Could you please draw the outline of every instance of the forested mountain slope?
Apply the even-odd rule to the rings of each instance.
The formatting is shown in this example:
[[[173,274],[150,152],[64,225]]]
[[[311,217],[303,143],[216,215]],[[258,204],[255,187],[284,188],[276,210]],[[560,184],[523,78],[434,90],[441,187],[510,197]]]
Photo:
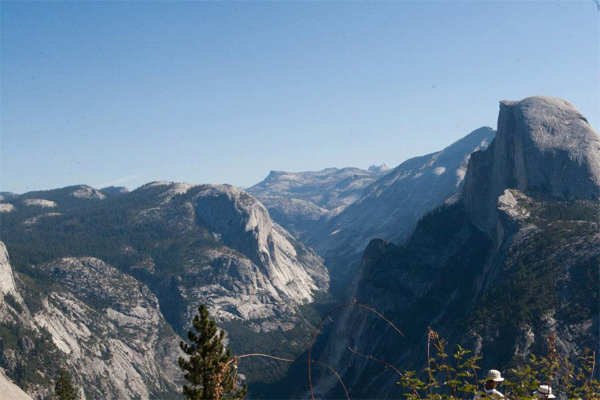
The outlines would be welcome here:
[[[228,330],[230,343],[234,349],[280,352],[293,356],[302,350],[304,343],[299,339],[312,327],[299,309],[327,291],[329,277],[319,257],[271,220],[266,208],[252,196],[231,186],[199,185],[155,182],[129,193],[105,194],[89,187],[79,186],[44,192],[30,193],[4,200],[5,209],[12,208],[2,214],[2,238],[10,252],[20,289],[30,314],[23,321],[47,339],[45,343],[79,373],[76,379],[94,387],[87,392],[94,399],[105,393],[110,398],[152,398],[152,393],[173,392],[178,341],[171,331],[185,332],[198,305],[205,302],[220,325]],[[51,374],[42,379],[30,370],[30,375],[16,381],[33,390],[38,378],[43,390]],[[6,362],[3,366],[12,378],[19,374],[14,364]],[[12,291],[10,281],[1,279],[2,285]],[[270,373],[259,370],[263,377]]]

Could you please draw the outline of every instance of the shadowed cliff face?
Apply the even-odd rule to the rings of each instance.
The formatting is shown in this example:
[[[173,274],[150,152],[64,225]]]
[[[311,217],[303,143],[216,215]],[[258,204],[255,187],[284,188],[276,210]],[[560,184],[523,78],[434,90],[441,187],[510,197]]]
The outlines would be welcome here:
[[[600,139],[583,116],[569,103],[563,100],[549,97],[537,96],[518,101],[501,101],[496,139],[486,151],[473,153],[469,164],[462,197],[472,221],[482,230],[489,232],[495,229],[497,214],[495,210],[498,197],[508,188],[513,188],[532,195],[542,195],[565,200],[600,198]]]
[[[364,252],[362,265],[353,285],[351,296],[361,303],[372,305],[402,329],[407,337],[401,338],[389,328],[354,310],[342,313],[332,331],[321,360],[339,368],[353,398],[401,398],[402,390],[395,385],[398,376],[380,365],[356,356],[347,350],[349,346],[362,353],[383,359],[401,369],[420,369],[426,361],[424,338],[430,325],[449,341],[449,350],[458,343],[484,356],[483,367],[503,370],[521,361],[531,352],[544,353],[547,334],[554,333],[561,352],[575,359],[585,347],[598,348],[598,277],[600,273],[600,221],[598,136],[571,105],[559,99],[536,97],[517,102],[505,102],[501,107],[498,134],[488,150],[474,153],[469,164],[462,200],[442,206],[421,219],[405,246],[399,247],[380,240],[373,240]],[[317,380],[317,389],[325,398],[342,395],[335,379],[322,373]]]

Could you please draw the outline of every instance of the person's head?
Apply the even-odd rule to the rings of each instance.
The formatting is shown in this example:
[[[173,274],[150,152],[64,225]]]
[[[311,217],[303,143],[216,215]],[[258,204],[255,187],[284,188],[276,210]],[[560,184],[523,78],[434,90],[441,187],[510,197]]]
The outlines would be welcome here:
[[[485,389],[490,390],[494,389],[498,386],[498,382],[491,380],[489,380],[485,382]]]
[[[505,379],[501,377],[501,376],[500,372],[496,370],[490,370],[486,376],[485,387],[488,390],[494,389]]]
[[[552,389],[550,386],[546,385],[540,385],[538,389],[534,393],[537,399],[554,399],[557,397],[556,396],[552,394]]]

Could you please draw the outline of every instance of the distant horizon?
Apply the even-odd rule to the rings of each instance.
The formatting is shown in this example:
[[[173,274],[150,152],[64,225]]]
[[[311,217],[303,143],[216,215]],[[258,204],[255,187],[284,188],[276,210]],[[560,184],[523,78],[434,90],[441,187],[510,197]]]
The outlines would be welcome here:
[[[0,191],[23,193],[84,183],[93,187],[120,186],[135,188],[151,181],[198,182],[249,187],[263,180],[271,170],[295,172],[386,164],[392,168],[413,157],[437,152],[481,126],[497,127],[498,102],[545,94],[572,102],[594,127],[600,126],[600,43],[598,11],[595,2],[401,2],[382,2],[1,2],[0,85]]]
[[[217,183],[213,182],[171,181],[165,180],[151,180],[135,186],[128,186],[124,184],[120,184],[120,181],[110,182],[100,184],[80,183],[76,183],[68,184],[63,186],[44,189],[36,189],[25,192],[13,192],[5,190],[0,190],[0,192],[9,193],[20,195],[26,194],[31,192],[48,191],[70,187],[79,186],[88,186],[98,190],[104,189],[112,187],[119,188],[123,188],[132,191],[149,184],[156,182],[185,183],[199,185],[230,185],[245,190],[263,181],[273,172],[281,172],[294,174],[299,173],[321,172],[330,169],[341,170],[351,168],[360,169],[366,171],[372,167],[378,168],[386,165],[387,171],[391,171],[410,159],[435,153],[441,151],[464,138],[478,129],[489,128],[495,131],[497,130],[486,125],[478,128],[470,132],[464,136],[436,151],[430,153],[411,156],[397,165],[391,166],[384,162],[379,164],[372,164],[366,167],[352,166],[337,167],[335,166],[327,167],[317,170],[285,171],[281,170],[269,170],[262,179],[247,186],[236,185],[226,182]]]
[[[426,156],[441,151],[464,138],[470,134],[482,128],[488,128],[497,131],[489,125],[485,125],[471,131],[453,142],[448,144],[436,151],[424,154],[417,154],[409,157],[398,164],[391,166],[384,162],[377,164],[372,164],[366,167],[352,166],[351,165],[342,167],[332,166],[316,170],[302,170],[296,171],[270,170],[265,174],[263,178],[247,186],[236,185],[228,182],[202,182],[184,181],[162,180],[150,180],[135,186],[128,186],[120,180],[98,184],[82,183],[73,183],[58,187],[30,190],[26,192],[13,192],[5,190],[0,190],[0,192],[10,193],[20,195],[32,192],[44,191],[48,191],[75,186],[88,186],[98,190],[112,187],[125,188],[131,192],[143,186],[156,182],[185,183],[199,185],[230,185],[245,190],[265,180],[272,172],[297,173],[307,173],[324,171],[330,169],[341,170],[349,168],[354,168],[366,171],[372,167],[382,167],[384,164],[387,168],[387,171],[391,171],[410,159],[417,157]]]

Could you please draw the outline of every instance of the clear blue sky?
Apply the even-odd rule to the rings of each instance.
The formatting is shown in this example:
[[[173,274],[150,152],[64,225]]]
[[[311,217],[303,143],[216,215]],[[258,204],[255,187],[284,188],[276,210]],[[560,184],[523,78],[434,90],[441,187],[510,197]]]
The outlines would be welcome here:
[[[132,188],[155,179],[248,186],[263,179],[270,170],[296,171],[386,163],[392,167],[411,157],[438,150],[482,125],[496,126],[499,99],[517,100],[537,93],[561,97],[573,102],[596,128],[600,125],[599,13],[593,0],[578,2],[271,2],[251,3],[209,2],[1,2],[1,100],[1,190],[20,192],[84,183],[96,186],[114,183]]]

